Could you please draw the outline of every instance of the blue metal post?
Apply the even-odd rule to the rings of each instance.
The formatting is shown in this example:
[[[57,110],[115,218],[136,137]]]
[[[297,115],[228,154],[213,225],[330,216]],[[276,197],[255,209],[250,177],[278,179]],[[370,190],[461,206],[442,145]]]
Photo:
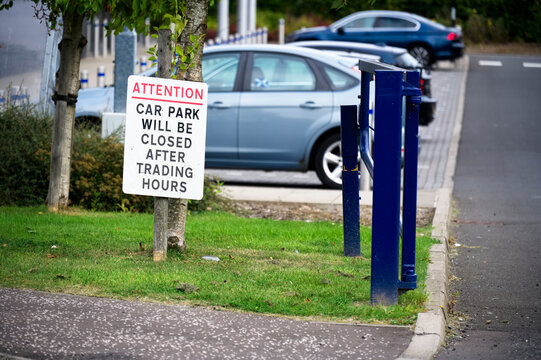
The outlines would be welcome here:
[[[373,204],[372,235],[371,293],[371,304],[396,305],[398,298],[398,279],[400,202],[401,120],[402,91],[403,73],[399,71],[375,70],[376,89],[375,110],[375,134]]]
[[[362,159],[372,178],[373,178],[373,160],[370,153],[369,130],[369,114],[370,92],[370,79],[371,75],[369,72],[363,71],[361,77],[361,93],[360,98],[361,98],[359,111],[360,139],[360,151]]]
[[[357,105],[343,105],[341,108],[341,135],[342,147],[343,169],[342,175],[343,215],[344,241],[344,255],[350,257],[360,256],[360,225],[359,202],[359,185],[358,154],[359,150],[358,141]]]
[[[418,134],[419,112],[420,95],[419,82],[420,74],[416,71],[409,71],[406,75],[406,84],[404,84],[404,94],[407,95],[406,108],[405,135],[405,155],[403,193],[403,226],[401,280],[398,288],[405,289],[416,289],[415,256],[416,232],[417,178],[418,148],[419,141]]]

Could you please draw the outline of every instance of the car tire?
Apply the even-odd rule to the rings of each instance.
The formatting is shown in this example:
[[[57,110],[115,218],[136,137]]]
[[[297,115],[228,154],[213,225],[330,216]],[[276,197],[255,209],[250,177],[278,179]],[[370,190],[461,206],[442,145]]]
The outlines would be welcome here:
[[[320,144],[315,156],[315,169],[318,177],[323,184],[329,188],[338,189],[342,189],[342,171],[341,140],[339,134],[332,134],[323,141]]]
[[[424,67],[429,67],[432,63],[433,61],[431,52],[426,46],[420,45],[414,45],[409,49],[409,53],[420,62],[423,66]]]

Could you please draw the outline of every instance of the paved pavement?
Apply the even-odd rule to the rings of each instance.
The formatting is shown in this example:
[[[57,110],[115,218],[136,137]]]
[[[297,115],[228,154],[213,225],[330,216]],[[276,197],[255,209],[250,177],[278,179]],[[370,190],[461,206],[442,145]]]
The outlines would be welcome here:
[[[440,353],[437,359],[541,359],[541,290],[539,276],[541,269],[540,253],[541,227],[541,144],[539,140],[541,125],[539,121],[541,84],[541,57],[471,54],[464,114],[464,129],[461,139],[455,179],[454,197],[457,211],[454,215],[451,231],[455,242],[450,264],[455,278],[451,283],[451,294],[455,295],[453,303],[457,321],[456,335]]]
[[[407,327],[379,326],[363,326],[290,320],[284,318],[218,311],[197,307],[173,306],[18,290],[0,289],[0,319],[0,352],[35,359],[359,359],[387,359],[397,357],[407,345],[411,337],[411,329]]]
[[[428,161],[435,161],[441,173],[441,180],[433,180],[433,188],[419,194],[420,206],[436,207],[433,236],[443,242],[432,249],[426,290],[429,294],[428,311],[420,314],[415,327],[355,325],[316,322],[222,311],[195,307],[173,306],[0,288],[0,359],[30,358],[36,359],[228,359],[429,359],[434,355],[444,337],[445,327],[443,308],[446,298],[446,254],[447,228],[458,131],[461,110],[461,90],[465,77],[465,62],[460,62],[457,66],[447,65],[442,80],[446,83],[456,80],[457,88],[448,90],[460,94],[446,98],[437,93],[439,70],[434,73],[434,94],[440,99],[438,106],[456,112],[452,115],[439,114],[428,133],[448,134],[447,145],[437,148],[446,155],[444,160],[427,157]],[[310,202],[315,201],[342,201],[336,193],[320,189],[293,189],[241,187],[227,187],[225,191],[235,198],[242,198],[242,193],[261,200]],[[368,204],[371,194],[363,193],[363,197]],[[455,101],[451,104],[442,105],[447,101]],[[447,121],[451,124],[440,124]]]

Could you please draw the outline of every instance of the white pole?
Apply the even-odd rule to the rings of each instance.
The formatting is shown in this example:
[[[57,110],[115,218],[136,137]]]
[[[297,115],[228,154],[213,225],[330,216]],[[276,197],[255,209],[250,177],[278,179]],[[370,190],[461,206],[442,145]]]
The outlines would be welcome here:
[[[241,39],[240,43],[244,43],[244,39],[246,35],[248,26],[247,20],[248,16],[248,0],[238,0],[237,3],[237,34],[239,34],[241,38]]]
[[[98,68],[97,75],[97,79],[98,87],[105,87],[105,67],[103,66],[99,66]]]
[[[267,44],[268,42],[268,29],[269,28],[265,27],[263,29],[263,44]]]
[[[86,31],[85,35],[88,41],[87,46],[84,47],[83,52],[83,57],[88,57],[90,53],[91,44],[92,38],[92,24],[90,20],[86,19],[85,20],[85,27]]]
[[[103,52],[102,52],[104,57],[107,56],[108,52],[108,40],[106,36],[106,26],[108,22],[105,18],[103,21],[102,28],[102,36],[101,38],[102,42],[102,46]]]
[[[249,4],[248,25],[248,30],[250,34],[250,43],[255,43],[257,42],[256,35],[256,28],[257,6],[257,0],[249,0]]]
[[[150,19],[147,18],[145,21],[145,31],[149,32],[145,35],[144,41],[144,45],[146,51],[149,47],[150,49],[150,41],[151,37],[150,30]]]
[[[94,57],[98,57],[99,55],[99,37],[100,23],[98,18],[96,17],[94,17],[93,25],[94,29],[94,37],[93,35],[94,41]]]
[[[140,72],[142,72],[146,70],[147,70],[147,60],[146,56],[142,56],[140,59]]]
[[[80,81],[81,89],[85,89],[88,88],[88,70],[84,69],[82,69],[80,75]]]
[[[285,20],[283,19],[279,19],[279,44],[284,44],[285,42]]]
[[[220,0],[218,7],[218,28],[217,37],[223,41],[227,41],[229,34],[229,0]]]
[[[111,54],[113,57],[114,59],[115,53],[115,36],[113,31],[110,36],[111,44]]]

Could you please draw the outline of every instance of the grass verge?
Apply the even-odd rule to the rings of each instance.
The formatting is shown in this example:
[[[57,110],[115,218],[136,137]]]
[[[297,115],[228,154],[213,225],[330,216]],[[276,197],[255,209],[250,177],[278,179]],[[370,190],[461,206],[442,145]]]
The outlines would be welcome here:
[[[43,207],[0,207],[0,286],[126,299],[210,306],[260,313],[366,323],[407,324],[414,322],[418,312],[422,311],[425,298],[423,283],[426,275],[429,247],[435,242],[428,237],[429,229],[420,229],[417,241],[417,271],[420,287],[401,295],[397,306],[370,306],[370,227],[361,227],[361,249],[363,257],[347,258],[343,256],[343,233],[341,224],[329,222],[277,221],[270,219],[249,219],[222,212],[209,212],[189,215],[187,225],[188,252],[168,251],[168,261],[154,264],[152,260],[153,216],[148,214],[102,213],[74,210],[59,214],[50,213]],[[218,256],[220,261],[202,260],[205,255]]]

